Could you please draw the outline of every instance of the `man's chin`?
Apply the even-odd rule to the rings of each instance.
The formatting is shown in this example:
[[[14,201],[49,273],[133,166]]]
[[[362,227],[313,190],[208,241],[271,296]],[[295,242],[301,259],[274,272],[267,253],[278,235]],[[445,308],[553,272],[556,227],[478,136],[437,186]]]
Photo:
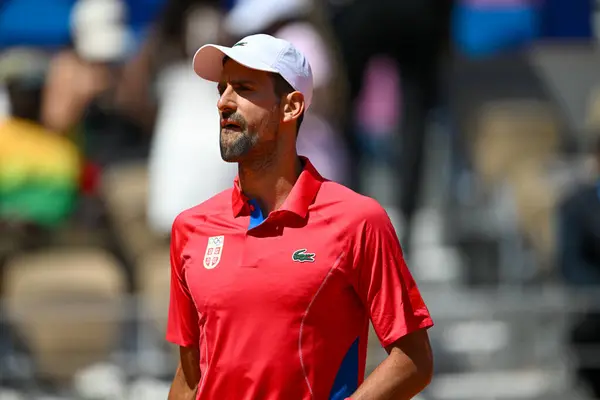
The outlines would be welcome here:
[[[227,162],[236,163],[243,161],[243,160],[251,150],[252,146],[247,140],[240,140],[238,141],[233,141],[222,143],[220,145],[220,154],[222,159]]]
[[[228,163],[237,163],[241,161],[242,157],[242,156],[237,154],[233,154],[230,152],[225,151],[221,150],[221,156],[222,160]]]

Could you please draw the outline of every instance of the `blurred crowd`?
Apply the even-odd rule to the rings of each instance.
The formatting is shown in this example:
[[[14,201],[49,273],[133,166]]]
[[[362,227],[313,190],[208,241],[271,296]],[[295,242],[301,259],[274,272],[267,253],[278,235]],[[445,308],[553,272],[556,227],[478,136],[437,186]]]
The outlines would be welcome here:
[[[0,337],[0,398],[165,399],[165,384],[173,373],[174,350],[162,341],[168,303],[169,273],[169,233],[176,214],[231,186],[238,167],[222,162],[218,148],[217,87],[194,76],[190,57],[205,43],[231,45],[248,34],[265,33],[288,40],[306,54],[313,68],[315,93],[298,138],[298,153],[308,156],[324,176],[379,199],[391,215],[412,269],[424,288],[455,288],[457,293],[484,287],[486,291],[562,287],[581,292],[600,285],[600,52],[597,48],[600,4],[587,0],[0,0]],[[587,300],[565,330],[564,343],[576,349],[600,343],[600,301]],[[600,399],[600,357],[590,360],[588,350],[575,350],[573,371],[590,395]]]

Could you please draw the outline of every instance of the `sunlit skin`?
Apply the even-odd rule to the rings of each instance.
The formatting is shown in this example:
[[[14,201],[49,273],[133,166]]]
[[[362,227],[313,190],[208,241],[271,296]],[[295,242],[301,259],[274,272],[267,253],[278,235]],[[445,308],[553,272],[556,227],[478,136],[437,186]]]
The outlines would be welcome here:
[[[302,169],[296,151],[296,121],[304,111],[304,97],[300,92],[294,91],[278,97],[275,92],[273,76],[267,72],[250,69],[232,60],[225,61],[218,88],[220,96],[217,105],[221,117],[220,148],[222,159],[228,162],[237,162],[240,185],[247,197],[256,198],[265,214],[281,206]]]
[[[221,115],[220,147],[222,159],[228,162],[243,162],[254,161],[269,164],[277,152],[278,131],[281,119],[280,108],[281,100],[275,95],[273,79],[267,72],[249,69],[229,59],[224,65],[223,72],[218,87],[220,97],[217,106]]]

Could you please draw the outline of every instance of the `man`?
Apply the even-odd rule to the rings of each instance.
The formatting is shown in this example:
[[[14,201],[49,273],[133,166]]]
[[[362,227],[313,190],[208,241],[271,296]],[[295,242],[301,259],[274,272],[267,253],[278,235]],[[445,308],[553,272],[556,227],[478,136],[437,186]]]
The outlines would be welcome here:
[[[194,55],[194,71],[206,80],[218,82],[219,98],[217,105],[221,118],[220,147],[223,160],[238,163],[238,175],[232,188],[179,215],[173,224],[171,244],[171,298],[166,339],[180,346],[180,362],[168,399],[291,399],[410,399],[428,384],[432,375],[432,356],[426,329],[434,324],[405,263],[399,243],[387,214],[377,202],[321,177],[308,159],[296,155],[296,139],[303,115],[310,105],[312,94],[312,72],[307,60],[289,42],[262,34],[247,36],[232,47],[205,45]],[[382,344],[390,356],[363,382],[369,316]]]

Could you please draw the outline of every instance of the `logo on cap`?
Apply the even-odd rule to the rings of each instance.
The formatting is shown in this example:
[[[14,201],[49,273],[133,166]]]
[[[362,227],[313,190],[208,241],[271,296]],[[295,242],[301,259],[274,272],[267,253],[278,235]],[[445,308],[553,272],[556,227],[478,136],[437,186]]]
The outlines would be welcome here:
[[[236,43],[233,47],[240,46],[244,46],[248,43],[246,42],[240,42]]]

